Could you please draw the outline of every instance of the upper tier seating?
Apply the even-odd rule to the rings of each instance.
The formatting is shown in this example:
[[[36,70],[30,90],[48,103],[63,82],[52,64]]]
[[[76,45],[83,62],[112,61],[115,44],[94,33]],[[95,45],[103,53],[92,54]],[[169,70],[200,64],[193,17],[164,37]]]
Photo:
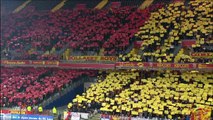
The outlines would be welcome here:
[[[24,105],[35,105],[41,102],[50,96],[57,92],[60,92],[65,88],[72,83],[72,81],[79,77],[83,75],[94,76],[96,72],[89,71],[67,70],[50,69],[42,68],[1,68],[1,79],[0,84],[2,89],[1,90],[1,95],[0,104],[5,107],[17,106]]]
[[[133,61],[141,61],[172,62],[181,62],[176,57],[180,58],[181,54],[177,54],[178,49],[181,47],[181,44],[184,39],[196,39],[196,44],[191,45],[195,52],[199,50],[203,52],[208,51],[212,52],[212,50],[207,50],[206,47],[201,47],[204,45],[211,45],[212,33],[212,27],[213,23],[211,20],[213,10],[211,8],[213,5],[213,1],[198,0],[188,2],[190,3],[186,7],[183,2],[179,2],[170,4],[164,8],[160,9],[156,12],[151,13],[151,16],[144,26],[143,25],[135,36],[142,41],[141,50],[140,54],[141,58],[136,55],[125,55],[120,57],[125,60],[131,56]],[[187,62],[196,62],[192,60]]]
[[[114,55],[124,50],[129,46],[132,41],[131,39],[137,31],[140,26],[148,19],[150,12],[159,8],[163,6],[159,4],[155,4],[144,10],[139,10],[133,6],[125,6],[117,8],[113,8],[101,10],[86,9],[80,10],[60,10],[53,13],[45,11],[40,11],[36,10],[34,6],[28,6],[23,10],[15,14],[10,14],[3,17],[2,30],[2,36],[1,45],[2,49],[9,51],[15,51],[23,54],[21,59],[43,59],[41,56],[44,52],[53,50],[54,48],[57,52],[65,47],[70,47],[74,49],[81,50],[88,50],[99,51],[101,48],[105,48],[105,55]],[[33,52],[29,53],[33,48]],[[58,57],[53,59],[59,59]]]
[[[132,7],[123,7],[121,8],[109,10],[102,10],[98,11],[88,10],[83,12],[83,15],[79,16],[77,20],[70,24],[66,24],[70,26],[71,35],[67,38],[69,39],[64,39],[64,41],[59,41],[61,42],[61,46],[59,47],[63,47],[68,42],[70,43],[70,47],[75,49],[82,50],[88,50],[99,51],[102,46],[105,48],[105,46],[103,46],[104,43],[107,44],[109,40],[107,40],[112,34],[127,22],[125,19],[129,16],[131,12],[135,11],[136,8]]]
[[[35,10],[35,7],[29,6],[20,12],[15,14],[11,14],[7,16],[3,17],[2,23],[3,22],[2,26],[3,30],[2,29],[3,35],[2,41],[3,46],[0,46],[11,50],[15,50],[18,52],[22,51],[23,52],[27,47],[31,48],[35,48],[39,51],[45,51],[51,49],[51,44],[55,44],[57,41],[57,37],[62,34],[63,34],[61,29],[60,29],[58,25],[53,25],[55,20],[51,17],[54,15],[49,12],[44,12],[46,11],[40,12]]]
[[[142,115],[144,117],[149,117],[150,119],[153,117],[175,119],[180,119],[185,116],[190,115],[190,111],[194,108],[200,107],[203,108],[213,108],[213,93],[210,91],[213,91],[213,79],[212,72],[206,73],[199,72],[193,71],[189,72],[167,71],[143,71],[139,72],[135,70],[130,71],[120,71],[110,72],[104,80],[100,79],[99,78],[98,83],[92,84],[90,88],[86,92],[81,95],[77,95],[73,102],[69,104],[70,111],[78,111],[82,112],[89,111],[95,109],[100,109],[103,113],[110,114],[114,114],[134,116]]]

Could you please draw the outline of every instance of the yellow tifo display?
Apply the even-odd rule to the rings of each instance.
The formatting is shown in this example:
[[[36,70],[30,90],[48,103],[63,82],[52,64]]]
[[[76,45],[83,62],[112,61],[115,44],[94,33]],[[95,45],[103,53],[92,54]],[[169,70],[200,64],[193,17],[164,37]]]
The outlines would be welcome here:
[[[112,72],[108,75],[104,81],[100,81],[100,79],[97,84],[93,84],[86,92],[84,95],[85,96],[78,96],[76,100],[75,98],[74,101],[81,103],[83,101],[87,101],[89,102],[93,100],[93,101],[101,103],[102,102],[106,99],[108,100],[110,98],[105,98],[111,93],[109,92],[113,92],[117,90],[121,90],[123,87],[131,82],[130,79],[136,79],[137,75],[138,77],[138,72],[134,73],[126,71],[124,72]]]
[[[143,56],[153,57],[159,62],[172,62],[175,56],[173,53],[175,46],[181,45],[183,39],[196,39],[196,44],[192,45],[192,47],[196,48],[201,46],[206,43],[205,39],[210,35],[213,34],[212,32],[213,22],[211,21],[213,9],[210,8],[213,6],[213,1],[203,0],[204,1],[197,0],[194,1],[190,1],[188,7],[185,6],[183,2],[174,3],[170,4],[163,8],[162,8],[157,11],[152,13],[149,19],[144,26],[140,27],[139,31],[135,35],[139,40],[143,41],[140,49],[144,52],[138,58],[138,55],[133,55],[129,54],[121,57],[123,59],[129,58],[130,61],[139,61]]]
[[[178,20],[181,16],[180,12],[184,9],[185,9],[184,3],[180,2],[177,3],[170,4],[165,8],[160,9],[156,12],[153,12],[150,17],[149,21],[142,27],[141,27],[139,31],[135,36],[139,37],[143,42],[141,48],[144,52],[143,56],[151,56],[156,57],[158,62],[171,62],[174,56],[171,51],[174,47],[171,47],[181,43],[179,33],[180,35],[180,20]]]
[[[190,1],[189,3],[190,7],[191,8],[183,13],[182,13],[184,18],[182,22],[183,23],[181,27],[181,33],[186,34],[186,36],[194,36],[196,39],[196,44],[191,47],[199,47],[205,43],[206,42],[205,39],[210,35],[213,33],[212,29],[213,27],[213,23],[211,19],[213,16],[211,13],[213,12],[213,8],[212,10],[213,5],[213,1],[203,0],[196,0],[194,1]]]
[[[181,73],[171,71],[163,72],[152,72],[153,76],[157,76],[159,77],[145,78],[143,72],[133,71],[120,72],[116,71],[118,72],[113,72],[108,75],[105,80],[104,80],[92,85],[87,91],[80,96],[78,95],[73,101],[73,105],[79,106],[83,109],[86,109],[88,103],[97,103],[101,104],[100,110],[109,113],[129,113],[136,116],[144,112],[147,112],[156,115],[162,115],[171,118],[175,115],[189,115],[191,111],[195,108],[213,108],[213,78],[212,73],[185,72]],[[138,77],[141,76],[142,78]]]

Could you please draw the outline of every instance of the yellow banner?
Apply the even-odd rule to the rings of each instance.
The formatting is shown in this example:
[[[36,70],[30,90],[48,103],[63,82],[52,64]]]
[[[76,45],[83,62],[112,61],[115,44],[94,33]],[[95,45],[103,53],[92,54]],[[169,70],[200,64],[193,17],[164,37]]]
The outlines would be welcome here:
[[[117,57],[115,56],[70,56],[70,59],[68,60],[79,61],[117,61]]]
[[[21,114],[19,113],[23,114],[26,114],[26,111],[24,110],[10,110],[10,113],[13,114]]]

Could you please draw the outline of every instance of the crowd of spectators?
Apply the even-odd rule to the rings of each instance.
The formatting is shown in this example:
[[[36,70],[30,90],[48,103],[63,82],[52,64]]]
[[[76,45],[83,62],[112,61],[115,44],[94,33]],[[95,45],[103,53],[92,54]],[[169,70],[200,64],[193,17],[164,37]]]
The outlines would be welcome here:
[[[177,54],[177,52],[181,48],[182,42],[184,39],[191,40],[196,40],[196,43],[190,47],[194,50],[191,52],[212,52],[212,48],[208,47],[212,45],[211,39],[212,41],[212,25],[211,16],[212,12],[213,12],[211,8],[213,4],[213,2],[209,1],[200,0],[195,0],[188,3],[180,2],[169,4],[155,12],[151,13],[149,20],[140,29],[135,36],[137,39],[142,41],[141,47],[140,49],[140,53],[134,53],[135,50],[126,55],[121,55],[121,59],[124,61],[128,60],[135,61],[144,61],[149,62],[153,61],[158,62],[178,62],[182,61],[187,62],[195,62],[197,61],[190,61],[181,59],[182,54]],[[202,62],[208,61],[203,58]]]
[[[58,69],[38,68],[1,68],[1,79],[0,83],[1,87],[1,95],[0,104],[4,107],[19,106],[36,105],[48,98],[52,95],[60,92],[68,86],[72,84],[73,80],[77,79],[83,75],[94,76],[95,72],[83,70],[84,71],[74,70],[62,70]]]
[[[125,50],[131,44],[134,35],[137,31],[139,27],[143,25],[145,21],[149,18],[151,12],[163,6],[160,4],[155,4],[143,10],[138,9],[134,6],[122,6],[117,8],[113,8],[98,10],[87,8],[79,10],[65,9],[59,10],[55,12],[46,11],[42,11],[36,10],[34,6],[28,6],[23,10],[17,13],[4,15],[2,18],[2,35],[1,46],[3,50],[10,51],[15,51],[23,54],[22,58],[17,59],[45,59],[41,57],[44,52],[53,50],[54,48],[57,52],[65,47],[70,47],[75,50],[85,51],[89,50],[98,52],[101,48],[105,48],[105,55],[115,55]],[[29,48],[34,49],[34,51],[29,53]],[[53,57],[52,59],[59,59],[59,57]]]
[[[9,51],[15,51],[24,54],[17,59],[50,60],[61,59],[56,55],[43,54],[47,51],[59,51],[67,47],[81,51],[93,51],[98,52],[103,48],[105,55],[119,55],[122,61],[165,62],[185,63],[192,62],[213,63],[212,59],[194,58],[187,54],[186,49],[180,47],[183,39],[196,39],[196,44],[192,45],[190,50],[194,52],[213,52],[209,48],[212,44],[212,23],[211,18],[212,11],[211,7],[213,3],[209,1],[199,1],[195,0],[189,2],[187,6],[182,2],[172,3],[162,8],[162,4],[154,4],[143,10],[139,10],[134,6],[124,6],[99,10],[90,9],[86,8],[78,10],[63,9],[53,13],[52,12],[35,10],[34,6],[29,6],[19,13],[6,15],[2,19],[2,35],[1,46],[6,56],[10,56]],[[158,117],[156,118],[181,119],[189,116],[191,109],[199,107],[204,108],[213,108],[213,80],[212,72],[207,72],[189,71],[185,72],[175,71],[150,71],[128,70],[119,70],[115,71],[108,71],[108,73],[103,73],[98,78],[97,83],[93,84],[86,92],[81,95],[77,95],[75,99],[68,106],[68,110],[72,112],[89,112],[97,109],[101,113],[123,116],[142,116],[148,118]],[[1,75],[0,84],[2,89],[0,103],[3,107],[20,106],[25,104],[26,106],[30,105],[32,106],[40,103],[56,93],[62,91],[72,83],[72,81],[83,75],[96,76],[95,72],[83,70],[67,70],[40,68],[1,68]],[[140,50],[134,48],[131,52],[126,55],[121,55],[135,40],[141,40],[142,44]]]
[[[188,71],[187,72],[173,71],[165,70],[167,71],[146,71],[128,70],[123,71],[115,71],[109,72],[104,80],[99,79],[97,83],[91,85],[91,86],[86,92],[81,95],[77,95],[75,99],[73,99],[72,103],[68,104],[68,110],[74,112],[87,112],[92,111],[96,109],[101,113],[110,115],[129,116],[139,116],[151,119],[156,118],[178,119],[179,120],[190,116],[192,110],[196,108],[213,108],[213,92],[212,94],[213,89],[212,72],[208,72]]]
[[[60,54],[54,54],[55,51],[59,51],[68,47],[72,48],[73,50],[84,51],[94,51],[98,54],[101,49],[104,49],[104,55],[116,55],[120,54],[121,61],[127,61],[162,62],[206,62],[211,63],[211,60],[202,58],[198,60],[192,58],[188,59],[189,55],[185,54],[178,50],[181,45],[183,39],[196,39],[196,44],[192,45],[192,52],[212,52],[212,33],[211,26],[212,28],[211,15],[212,11],[210,8],[213,3],[209,1],[199,1],[195,0],[188,3],[187,7],[183,2],[177,2],[169,4],[162,8],[162,4],[154,4],[143,10],[138,9],[134,6],[123,6],[99,10],[91,9],[87,8],[78,10],[64,9],[54,12],[36,10],[34,6],[29,6],[18,13],[6,15],[2,16],[2,34],[1,47],[8,59],[54,60],[58,60],[62,58]],[[136,53],[134,49],[126,55],[124,54],[126,49],[136,40],[141,40],[142,44],[141,49],[136,51],[142,51]],[[22,55],[14,57],[9,57],[12,55],[10,51],[15,51],[22,54]],[[43,54],[48,51],[49,54]],[[54,50],[54,52],[49,52]]]

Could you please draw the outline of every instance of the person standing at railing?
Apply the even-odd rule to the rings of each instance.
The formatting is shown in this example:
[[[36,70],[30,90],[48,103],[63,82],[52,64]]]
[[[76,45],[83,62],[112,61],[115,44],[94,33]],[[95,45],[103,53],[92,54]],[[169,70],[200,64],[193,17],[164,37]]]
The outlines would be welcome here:
[[[57,111],[56,107],[53,107],[52,112],[54,116],[57,115]]]
[[[32,114],[32,107],[31,106],[27,106],[27,114]]]
[[[27,107],[27,111],[31,112],[32,108],[33,107],[29,106]]]
[[[43,110],[42,106],[39,106],[38,109],[39,114],[42,114]]]

